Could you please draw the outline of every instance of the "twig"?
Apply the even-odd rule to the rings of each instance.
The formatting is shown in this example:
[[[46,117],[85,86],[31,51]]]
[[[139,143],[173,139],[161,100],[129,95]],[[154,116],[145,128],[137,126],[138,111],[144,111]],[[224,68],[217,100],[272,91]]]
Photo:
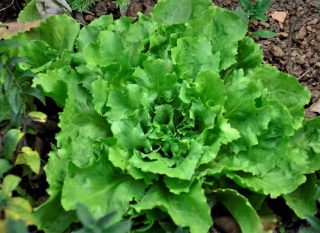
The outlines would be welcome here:
[[[296,25],[298,21],[299,18],[297,16],[289,26],[289,34],[287,42],[287,56],[288,72],[291,74],[293,74],[293,64],[291,56],[292,52],[292,41],[293,33],[294,33],[296,29]]]
[[[298,77],[298,80],[300,80],[308,74],[311,70],[310,69],[308,70]]]
[[[8,6],[1,9],[0,8],[0,12],[4,11],[8,9],[12,6],[15,1],[16,0],[12,0],[10,4]]]

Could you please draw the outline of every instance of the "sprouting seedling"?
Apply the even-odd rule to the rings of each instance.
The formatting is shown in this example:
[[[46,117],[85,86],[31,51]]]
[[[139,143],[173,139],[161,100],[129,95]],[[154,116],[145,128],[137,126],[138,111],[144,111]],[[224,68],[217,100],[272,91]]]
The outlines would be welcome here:
[[[245,20],[249,20],[251,21],[255,20],[262,21],[267,21],[268,19],[266,13],[271,4],[271,0],[256,0],[253,2],[249,0],[240,0],[241,6],[236,9],[236,13],[242,18]],[[268,30],[259,30],[252,33],[253,38],[254,37],[260,37],[265,38],[272,37],[276,36],[276,33],[272,31]]]
[[[236,11],[242,15],[244,15],[250,20],[254,20],[267,21],[268,19],[266,15],[266,13],[271,4],[271,0],[256,0],[253,2],[252,2],[249,0],[240,0],[241,6],[242,7],[238,7]]]

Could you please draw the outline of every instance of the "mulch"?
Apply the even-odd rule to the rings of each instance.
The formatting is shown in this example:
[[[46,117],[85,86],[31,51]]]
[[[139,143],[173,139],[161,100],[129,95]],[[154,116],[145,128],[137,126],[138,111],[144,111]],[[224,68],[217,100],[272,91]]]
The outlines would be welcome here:
[[[1,0],[0,3],[0,22],[10,22],[15,21],[18,16],[19,13],[23,8],[26,2],[25,0]]]

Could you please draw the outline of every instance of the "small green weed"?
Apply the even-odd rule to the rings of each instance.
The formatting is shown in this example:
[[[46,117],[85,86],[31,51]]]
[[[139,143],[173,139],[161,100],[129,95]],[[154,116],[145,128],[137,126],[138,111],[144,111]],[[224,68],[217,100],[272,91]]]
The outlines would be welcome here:
[[[266,15],[266,13],[271,4],[271,0],[257,0],[253,2],[252,2],[249,0],[240,0],[241,6],[242,7],[238,7],[236,11],[239,15],[244,16],[246,16],[248,19],[253,20],[267,21],[268,19]]]
[[[85,11],[89,9],[96,1],[97,0],[67,0],[67,1],[72,9],[75,10],[81,11]]]
[[[245,20],[249,20],[251,21],[255,20],[262,21],[267,21],[268,19],[266,13],[271,4],[271,0],[257,0],[253,2],[249,0],[240,0],[241,6],[236,9],[236,12],[239,16]],[[268,30],[259,30],[252,33],[252,36],[255,37],[267,38],[276,36],[276,33],[272,31]]]

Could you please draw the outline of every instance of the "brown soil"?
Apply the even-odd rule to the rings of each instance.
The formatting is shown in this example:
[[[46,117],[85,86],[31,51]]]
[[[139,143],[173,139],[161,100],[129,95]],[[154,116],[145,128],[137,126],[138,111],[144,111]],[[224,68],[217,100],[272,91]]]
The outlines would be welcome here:
[[[15,21],[18,16],[19,12],[23,9],[23,4],[26,2],[23,0],[1,0],[0,3],[0,22],[8,22]]]
[[[84,14],[84,18],[86,22],[89,22],[102,15],[111,14],[112,14],[115,19],[119,18],[122,16],[128,16],[134,18],[136,18],[138,13],[141,12],[147,15],[149,15],[155,4],[156,4],[157,0],[131,0],[128,6],[120,9],[117,6],[112,0],[101,0],[103,1],[99,1],[96,5],[91,8],[89,12]]]

